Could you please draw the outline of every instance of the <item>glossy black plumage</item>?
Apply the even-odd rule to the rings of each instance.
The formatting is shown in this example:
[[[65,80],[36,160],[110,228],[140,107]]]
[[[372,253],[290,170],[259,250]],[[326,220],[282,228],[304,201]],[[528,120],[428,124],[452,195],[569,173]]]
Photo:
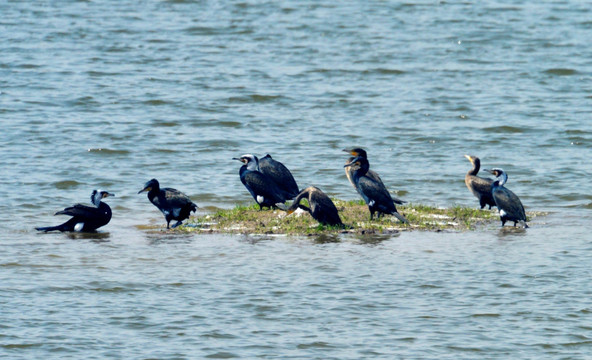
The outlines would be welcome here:
[[[182,224],[182,222],[190,216],[191,212],[195,212],[198,207],[187,195],[173,188],[161,188],[159,183],[156,179],[152,179],[146,183],[143,189],[138,192],[138,194],[148,190],[147,196],[150,202],[158,208],[163,214],[167,223],[167,229],[170,228],[170,223],[173,219],[178,221],[172,226],[174,228]]]
[[[529,227],[526,223],[527,220],[524,208],[519,198],[511,191],[504,186],[508,178],[506,173],[501,169],[495,168],[490,170],[484,169],[496,176],[496,180],[492,182],[491,188],[492,196],[499,211],[500,215],[500,219],[503,227],[507,221],[513,221],[515,227],[518,222],[523,222],[525,228]]]
[[[346,176],[354,188],[357,190],[357,188],[353,180],[353,174],[355,170],[359,169],[359,165],[352,161],[357,157],[362,157],[368,160],[366,150],[359,148],[352,148],[350,149],[343,149],[344,152],[350,153],[354,157],[349,157],[345,164],[353,164],[349,166],[345,166],[344,169]],[[388,191],[385,186],[379,175],[371,169],[367,169],[366,176],[375,181],[378,185],[384,187],[383,191]],[[403,204],[407,202],[395,197],[391,196],[395,204]]]
[[[291,206],[287,208],[287,212],[291,213],[298,208],[300,208],[310,213],[313,218],[323,225],[338,226],[344,226],[339,216],[338,211],[331,199],[326,194],[316,187],[312,186],[305,189],[298,194]],[[310,208],[300,204],[301,200],[306,198],[309,204]]]
[[[345,167],[356,165],[358,165],[352,174],[352,178],[356,186],[357,191],[362,197],[368,206],[370,213],[370,219],[372,219],[375,212],[379,218],[381,214],[390,214],[396,216],[402,223],[408,223],[407,219],[398,213],[394,202],[390,194],[383,184],[371,178],[366,175],[369,169],[369,162],[365,157],[358,156],[350,163],[345,165]]]
[[[239,170],[240,180],[260,207],[260,211],[264,207],[277,207],[276,204],[283,203],[287,200],[288,196],[285,191],[281,190],[271,178],[260,171],[258,159],[256,156],[250,154],[246,154],[238,158],[234,158],[234,160],[239,160],[244,164]]]
[[[492,206],[496,206],[495,202],[492,195],[491,189],[492,179],[477,176],[480,168],[480,160],[477,156],[465,155],[466,158],[472,163],[473,167],[465,176],[465,183],[467,187],[471,192],[479,201],[482,210],[487,204],[490,210]]]
[[[101,201],[104,198],[115,195],[104,191],[94,190],[91,196],[91,201],[94,206],[89,206],[81,204],[77,204],[55,213],[55,215],[67,215],[73,217],[61,225],[46,227],[37,227],[36,230],[48,232],[49,231],[61,231],[92,232],[101,227],[109,223],[112,216],[112,211],[108,204]]]
[[[261,172],[269,177],[281,190],[285,192],[287,199],[292,199],[298,195],[300,191],[294,177],[286,166],[280,162],[273,159],[270,154],[268,154],[259,160],[259,168]]]

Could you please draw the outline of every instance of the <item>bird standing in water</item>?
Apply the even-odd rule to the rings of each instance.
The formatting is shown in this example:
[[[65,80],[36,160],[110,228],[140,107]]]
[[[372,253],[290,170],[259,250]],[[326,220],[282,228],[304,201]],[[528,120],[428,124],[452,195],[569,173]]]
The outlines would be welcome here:
[[[152,179],[146,183],[143,189],[138,192],[139,194],[145,191],[148,192],[147,196],[150,202],[156,206],[164,215],[167,222],[167,229],[170,229],[170,223],[173,219],[178,221],[172,226],[174,228],[182,224],[182,221],[189,218],[191,212],[195,212],[198,207],[187,195],[173,188],[161,188],[159,183],[156,179]]]
[[[260,211],[264,207],[268,207],[273,208],[278,206],[275,204],[283,203],[289,198],[285,191],[281,190],[271,178],[260,171],[258,158],[255,156],[250,154],[246,154],[238,158],[232,158],[235,160],[239,160],[244,164],[239,170],[239,174],[241,181],[246,188],[260,207]]]
[[[73,217],[61,225],[46,227],[37,227],[36,230],[45,232],[57,230],[60,231],[91,232],[109,223],[112,216],[112,211],[108,204],[101,201],[102,199],[115,195],[106,191],[97,190],[93,190],[91,197],[91,201],[94,206],[90,206],[79,204],[74,205],[54,214],[57,215],[67,215]]]
[[[344,167],[354,166],[355,164],[356,167],[352,174],[352,178],[355,184],[357,190],[368,206],[370,213],[370,219],[372,220],[375,212],[377,212],[377,218],[382,214],[388,214],[393,215],[403,223],[408,223],[408,220],[397,211],[395,204],[390,194],[383,184],[371,178],[366,175],[369,169],[369,161],[364,157],[358,156],[351,162]]]
[[[286,209],[289,215],[298,208],[300,208],[310,213],[313,218],[323,225],[338,226],[344,226],[339,216],[338,211],[331,199],[323,192],[318,187],[310,186],[299,193],[294,200],[291,206]],[[310,207],[310,208],[300,204],[301,200],[306,198]]]
[[[269,177],[286,194],[286,199],[292,199],[298,195],[300,191],[294,177],[286,166],[280,162],[273,159],[270,154],[268,154],[259,160],[259,168],[261,172]]]
[[[502,228],[506,221],[513,221],[515,227],[518,222],[523,222],[524,228],[528,228],[526,216],[524,208],[519,198],[511,191],[504,186],[507,181],[508,177],[504,170],[499,168],[494,168],[490,170],[484,169],[484,170],[489,172],[496,176],[496,180],[491,185],[491,190],[492,196],[499,211],[501,223],[502,221]]]
[[[493,180],[488,178],[484,178],[477,176],[480,168],[480,160],[478,157],[469,155],[464,155],[471,163],[473,167],[465,176],[465,183],[467,187],[479,201],[482,210],[487,204],[490,210],[492,206],[496,206],[495,202],[492,196],[491,187]]]
[[[367,154],[365,150],[360,148],[353,148],[349,149],[343,149],[344,152],[350,153],[354,157],[349,157],[345,164],[349,164],[357,157],[363,157],[367,159]],[[359,166],[355,164],[350,166],[344,167],[345,172],[346,176],[352,185],[357,191],[357,188],[353,180],[352,176],[354,172]],[[386,191],[386,188],[383,183],[379,175],[373,170],[369,169],[366,174],[366,176],[373,180],[378,184],[383,186]],[[392,197],[393,201],[397,204],[403,204],[407,202],[402,200],[396,197]]]

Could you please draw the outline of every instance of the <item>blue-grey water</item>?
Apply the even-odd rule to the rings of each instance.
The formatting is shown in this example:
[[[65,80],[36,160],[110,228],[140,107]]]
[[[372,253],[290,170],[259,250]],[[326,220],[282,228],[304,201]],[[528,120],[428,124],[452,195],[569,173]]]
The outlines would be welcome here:
[[[197,358],[432,359],[586,359],[592,357],[592,235],[591,147],[592,143],[592,11],[589,3],[576,1],[450,1],[120,1],[0,2],[0,357],[7,359],[193,359]],[[343,172],[344,148],[355,145],[367,148],[371,164],[395,195],[410,202],[444,206],[478,206],[462,181],[470,166],[463,154],[479,155],[485,167],[503,167],[509,174],[508,186],[521,198],[527,210],[550,213],[533,219],[528,230],[499,229],[499,222],[469,233],[408,232],[378,237],[276,237],[233,235],[181,235],[163,231],[164,217],[138,191],[150,177],[186,192],[201,207],[199,213],[253,202],[238,177],[237,155],[270,153],[290,168],[301,186],[316,185],[334,198],[357,199]],[[87,203],[94,188],[112,191],[113,220],[96,234],[38,234],[33,228],[66,220],[52,213],[78,202]]]

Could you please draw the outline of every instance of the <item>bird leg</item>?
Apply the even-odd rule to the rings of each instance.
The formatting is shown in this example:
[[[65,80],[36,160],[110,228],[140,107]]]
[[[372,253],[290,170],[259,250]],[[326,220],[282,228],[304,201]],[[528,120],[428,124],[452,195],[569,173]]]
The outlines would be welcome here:
[[[174,228],[175,228],[181,225],[182,223],[182,221],[177,221],[177,223],[176,223],[171,227]]]

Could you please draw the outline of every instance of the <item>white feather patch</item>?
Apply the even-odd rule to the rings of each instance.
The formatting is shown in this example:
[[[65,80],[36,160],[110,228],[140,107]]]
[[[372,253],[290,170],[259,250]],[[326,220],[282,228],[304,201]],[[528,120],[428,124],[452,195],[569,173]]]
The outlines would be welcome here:
[[[258,203],[263,203],[265,199],[264,198],[263,196],[259,195],[257,195],[257,199],[256,199]]]
[[[500,210],[499,213],[501,217],[506,216],[507,213],[503,210]]]
[[[370,206],[374,206],[375,202],[376,201],[372,200],[367,204]]]
[[[84,223],[82,222],[78,223],[74,226],[74,231],[78,232],[82,231],[83,227],[84,227]]]

